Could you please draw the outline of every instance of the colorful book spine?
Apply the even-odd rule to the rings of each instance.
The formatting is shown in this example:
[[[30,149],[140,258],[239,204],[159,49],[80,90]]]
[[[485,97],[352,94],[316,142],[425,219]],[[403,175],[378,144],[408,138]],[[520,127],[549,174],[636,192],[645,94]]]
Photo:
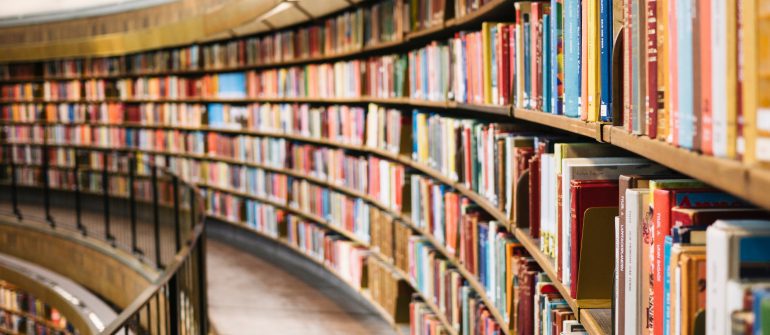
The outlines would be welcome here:
[[[564,5],[564,44],[565,48],[564,53],[564,113],[567,117],[576,118],[580,117],[581,75],[582,66],[581,63],[581,6],[580,1],[567,1]]]
[[[612,0],[599,0],[599,24],[600,64],[599,69],[601,81],[599,86],[600,107],[597,121],[608,122],[612,122],[612,94],[613,90],[612,83],[612,61],[614,37],[613,32],[613,7]]]

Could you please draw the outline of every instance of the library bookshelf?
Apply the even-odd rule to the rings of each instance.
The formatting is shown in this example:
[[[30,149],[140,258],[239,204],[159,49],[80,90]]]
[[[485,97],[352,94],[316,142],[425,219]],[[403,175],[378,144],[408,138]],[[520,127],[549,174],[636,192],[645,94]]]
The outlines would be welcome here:
[[[447,98],[434,101],[416,98],[402,92],[401,96],[384,97],[364,94],[303,96],[299,94],[269,95],[263,94],[234,98],[216,96],[184,97],[120,97],[44,99],[37,94],[29,94],[25,97],[1,97],[0,106],[81,104],[86,105],[120,104],[127,105],[156,104],[222,105],[244,107],[256,104],[306,105],[321,108],[339,106],[363,108],[371,104],[398,110],[405,115],[412,109],[427,111],[451,118],[491,120],[501,123],[533,125],[550,133],[585,138],[620,148],[702,181],[770,211],[770,197],[765,193],[770,187],[770,170],[736,160],[713,157],[677,147],[663,141],[629,133],[625,128],[608,123],[584,121],[533,109],[521,108],[509,103],[500,104],[460,102]],[[590,334],[612,334],[613,315],[609,308],[581,307],[571,295],[570,288],[562,284],[553,259],[542,251],[541,242],[530,234],[529,229],[512,220],[504,208],[456,177],[417,159],[411,153],[368,146],[364,138],[345,140],[302,134],[295,130],[258,130],[243,126],[231,128],[203,124],[193,125],[154,122],[86,120],[67,121],[16,120],[6,118],[0,122],[4,127],[53,128],[79,127],[139,131],[174,131],[286,141],[352,153],[354,157],[375,158],[412,171],[450,189],[477,206],[523,246],[556,288],[575,316]],[[207,67],[198,65],[164,71],[148,70],[132,71],[120,69],[101,74],[55,74],[0,77],[0,85],[20,85],[75,81],[111,81],[174,77],[189,78],[253,71],[269,71],[358,60],[416,50],[435,40],[445,39],[465,30],[478,30],[485,21],[510,18],[514,12],[514,0],[490,0],[471,13],[455,18],[446,16],[424,28],[411,31],[397,31],[387,42],[361,43],[346,50],[246,64]],[[483,304],[494,321],[505,335],[516,333],[508,319],[482,281],[456,253],[426,227],[415,221],[409,212],[380,200],[366,191],[347,186],[342,182],[314,175],[305,170],[201,151],[196,152],[153,147],[158,143],[132,144],[80,144],[28,138],[5,138],[2,145],[51,149],[86,149],[117,150],[158,157],[226,165],[229,172],[232,167],[254,169],[304,182],[324,190],[337,192],[348,199],[361,200],[409,228],[410,235],[422,238],[458,273]],[[295,205],[293,199],[253,194],[244,186],[234,187],[226,180],[214,182],[198,177],[197,184],[203,189],[257,202],[290,213],[343,237],[361,247],[367,248],[371,256],[399,279],[407,282],[432,312],[446,333],[458,335],[458,330],[438,304],[420,287],[406,270],[397,266],[369,241],[320,213]],[[278,242],[301,255],[305,255],[336,276],[335,270],[287,241],[248,227],[246,220],[229,217],[211,209],[208,215]],[[365,288],[359,292],[397,329],[402,330],[408,325],[397,324],[392,315],[382,309]],[[328,16],[332,18],[372,5],[368,2]],[[208,44],[238,42],[242,37]],[[49,168],[66,170],[66,167],[53,165]],[[396,191],[408,193],[408,189]]]

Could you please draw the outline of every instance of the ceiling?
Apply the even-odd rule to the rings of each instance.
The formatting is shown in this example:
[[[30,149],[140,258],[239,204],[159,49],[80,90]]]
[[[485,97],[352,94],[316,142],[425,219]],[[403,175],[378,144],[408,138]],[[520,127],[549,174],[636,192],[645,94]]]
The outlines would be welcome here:
[[[178,0],[0,0],[0,27],[4,27],[17,25],[41,23],[118,13],[173,2]]]

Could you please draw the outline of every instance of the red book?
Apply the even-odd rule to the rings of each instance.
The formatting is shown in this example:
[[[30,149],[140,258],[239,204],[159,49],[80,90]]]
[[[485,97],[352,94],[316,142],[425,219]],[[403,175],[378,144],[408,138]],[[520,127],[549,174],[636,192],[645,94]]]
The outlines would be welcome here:
[[[534,238],[539,238],[540,234],[540,188],[541,190],[540,181],[540,156],[539,154],[532,157],[529,162],[529,222],[530,236]]]
[[[543,63],[542,26],[543,15],[546,14],[546,3],[536,3],[531,4],[531,13],[530,17],[531,37],[530,41],[533,43],[531,58],[531,89],[530,100],[531,100],[530,109],[540,110],[542,106],[542,79]]]
[[[770,219],[770,214],[764,210],[747,208],[688,208],[674,207],[671,211],[670,219],[672,227],[709,225],[720,219],[760,219],[765,220]]]
[[[597,207],[618,207],[618,180],[573,180],[570,185],[571,191],[571,198],[570,203],[572,222],[571,228],[570,273],[571,282],[570,289],[570,296],[576,299],[577,291],[577,285],[579,262],[579,258],[581,247],[584,214],[587,209]]]
[[[658,101],[657,96],[658,85],[657,58],[657,0],[647,0],[647,16],[646,20],[647,30],[647,68],[646,72],[647,78],[646,103],[646,118],[647,128],[646,133],[651,138],[655,138],[657,134],[657,105]]]
[[[517,314],[517,334],[534,334],[534,296],[536,287],[536,278],[539,268],[537,264],[534,260],[531,260],[520,263],[517,276],[519,284],[519,290]]]

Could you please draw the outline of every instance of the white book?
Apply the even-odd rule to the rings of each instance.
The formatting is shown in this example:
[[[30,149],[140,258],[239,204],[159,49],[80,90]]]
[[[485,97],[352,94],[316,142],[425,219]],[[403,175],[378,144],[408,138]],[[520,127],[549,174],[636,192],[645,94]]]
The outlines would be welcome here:
[[[569,287],[571,281],[570,274],[571,266],[578,264],[570,264],[571,254],[571,216],[571,181],[576,180],[616,180],[623,174],[655,174],[667,172],[666,168],[642,158],[626,157],[597,157],[595,158],[568,158],[562,159],[562,175],[561,190],[562,200],[560,209],[562,214],[561,236],[560,247],[562,251],[560,255],[562,270],[562,283]]]
[[[619,216],[615,216],[614,221],[614,230],[615,234],[614,247],[615,261],[613,287],[614,297],[620,297],[620,289],[624,289],[619,286],[620,281],[621,259],[622,255],[621,251],[624,247],[625,241],[622,240],[620,218]],[[613,334],[622,334],[619,328],[619,323],[617,320],[621,320],[620,309],[616,302],[613,309],[613,318],[617,321],[613,323]]]
[[[734,92],[729,92],[727,85],[728,57],[727,53],[735,50],[727,50],[727,15],[724,14],[720,15],[711,15],[711,34],[712,54],[711,58],[712,74],[712,134],[713,152],[716,157],[727,157],[728,140],[727,138],[728,130],[727,116],[728,108],[727,94],[734,94]],[[710,0],[711,13],[727,13],[728,0]]]
[[[643,234],[643,226],[644,215],[649,205],[649,189],[646,188],[626,189],[625,223],[626,227],[625,250],[625,313],[624,317],[625,323],[625,334],[636,334],[641,333],[642,323],[642,313],[640,309],[640,300],[641,292],[640,288],[641,260],[641,249]]]
[[[541,181],[541,199],[540,203],[541,223],[541,237],[540,241],[542,250],[547,254],[550,254],[549,242],[551,233],[548,215],[549,209],[549,202],[550,198],[548,185],[550,163],[554,155],[550,153],[543,153],[541,156],[541,173],[540,177]]]
[[[742,244],[750,239],[755,242],[757,238],[770,240],[770,221],[752,220],[719,220],[707,229],[707,284],[706,321],[707,335],[731,334],[731,312],[730,295],[727,288],[730,281],[740,281],[741,252]],[[761,248],[766,254],[770,252],[770,244],[765,244]],[[756,244],[755,249],[750,251],[756,253]]]

